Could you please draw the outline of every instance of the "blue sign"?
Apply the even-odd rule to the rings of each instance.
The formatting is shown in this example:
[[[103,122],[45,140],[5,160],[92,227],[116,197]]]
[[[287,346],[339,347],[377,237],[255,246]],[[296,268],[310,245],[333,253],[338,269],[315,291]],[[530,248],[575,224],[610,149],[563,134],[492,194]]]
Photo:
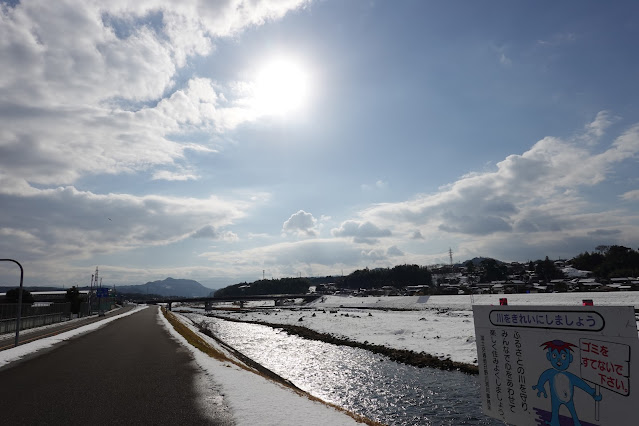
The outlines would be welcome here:
[[[96,294],[98,298],[104,297],[108,297],[108,290],[110,290],[106,287],[96,288]]]

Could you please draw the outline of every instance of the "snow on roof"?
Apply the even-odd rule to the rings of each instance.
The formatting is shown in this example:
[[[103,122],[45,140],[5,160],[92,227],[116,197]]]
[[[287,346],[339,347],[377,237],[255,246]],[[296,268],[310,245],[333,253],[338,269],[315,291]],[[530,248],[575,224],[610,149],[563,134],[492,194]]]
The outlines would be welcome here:
[[[586,271],[580,270],[570,267],[565,267],[567,268],[562,268],[561,271],[567,276],[571,278],[574,277],[584,277],[591,273],[590,271]]]

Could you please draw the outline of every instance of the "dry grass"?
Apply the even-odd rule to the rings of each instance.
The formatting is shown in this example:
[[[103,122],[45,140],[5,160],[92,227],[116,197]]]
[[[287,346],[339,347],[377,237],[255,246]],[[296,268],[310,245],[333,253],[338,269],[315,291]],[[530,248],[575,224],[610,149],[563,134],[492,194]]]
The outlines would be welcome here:
[[[226,362],[230,362],[240,366],[242,366],[233,360],[227,357],[226,355],[214,348],[180,321],[169,311],[163,308],[162,310],[165,317],[176,331],[186,339],[190,344],[218,361]]]
[[[187,340],[190,344],[218,361],[231,363],[243,369],[259,375],[264,378],[272,381],[274,380],[264,374],[249,368],[245,365],[234,360],[226,356],[225,354],[214,348],[196,333],[181,322],[169,311],[163,308],[162,311],[164,316],[174,329]],[[324,404],[333,408],[349,416],[358,422],[371,426],[383,426],[383,424],[366,418],[366,417],[353,413],[334,404],[324,401],[297,388],[289,386],[286,383],[276,382],[290,388],[298,394],[310,400]]]

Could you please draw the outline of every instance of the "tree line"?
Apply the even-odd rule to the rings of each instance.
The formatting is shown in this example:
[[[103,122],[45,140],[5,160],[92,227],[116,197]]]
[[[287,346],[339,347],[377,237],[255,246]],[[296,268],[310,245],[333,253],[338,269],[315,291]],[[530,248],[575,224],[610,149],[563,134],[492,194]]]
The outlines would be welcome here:
[[[219,297],[251,296],[256,295],[281,294],[304,294],[308,292],[311,282],[308,278],[284,278],[280,279],[265,279],[256,281],[250,284],[245,282],[229,286],[215,291],[214,296]]]
[[[580,254],[571,260],[572,266],[578,269],[592,271],[596,277],[606,279],[624,277],[639,277],[639,252],[627,247],[616,245],[610,246],[598,246],[593,253],[585,252]]]
[[[392,268],[377,268],[371,270],[367,268],[361,270],[357,270],[350,274],[337,280],[338,287],[352,289],[365,289],[380,288],[384,286],[392,286],[398,288],[413,285],[432,285],[432,272],[425,266],[403,264],[405,265],[398,265]]]

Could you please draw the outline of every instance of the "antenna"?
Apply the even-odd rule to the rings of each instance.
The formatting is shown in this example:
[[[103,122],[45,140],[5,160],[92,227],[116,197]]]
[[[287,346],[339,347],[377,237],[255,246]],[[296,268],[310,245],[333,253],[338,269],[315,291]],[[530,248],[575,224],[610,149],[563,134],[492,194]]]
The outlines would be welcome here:
[[[451,248],[449,246],[449,251],[450,265],[452,268],[453,264],[453,253]]]

